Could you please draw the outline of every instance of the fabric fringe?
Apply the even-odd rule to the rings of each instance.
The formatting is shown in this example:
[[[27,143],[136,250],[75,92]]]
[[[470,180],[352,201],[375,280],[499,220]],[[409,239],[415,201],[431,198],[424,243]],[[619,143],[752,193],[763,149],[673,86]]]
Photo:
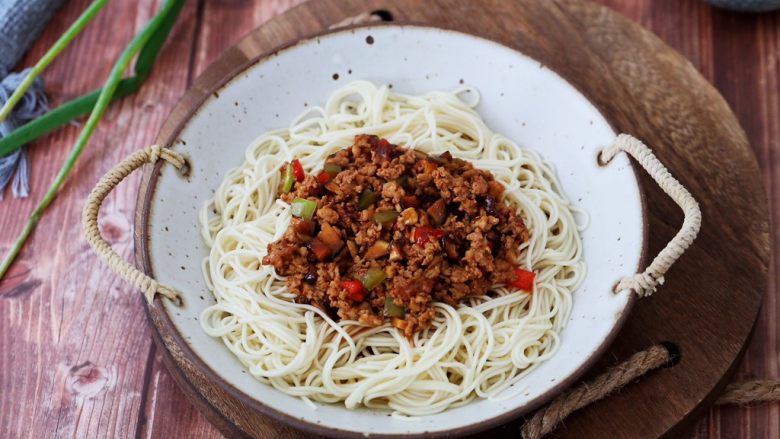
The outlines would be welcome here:
[[[38,77],[22,98],[6,120],[0,123],[0,138],[7,136],[15,129],[40,116],[48,111],[48,101],[43,89],[43,83],[42,78]],[[24,147],[6,156],[0,158],[0,200],[2,200],[6,187],[12,182],[12,195],[16,198],[23,198],[29,195],[30,162]],[[8,100],[30,71],[29,67],[20,73],[11,73],[0,82],[0,108]]]

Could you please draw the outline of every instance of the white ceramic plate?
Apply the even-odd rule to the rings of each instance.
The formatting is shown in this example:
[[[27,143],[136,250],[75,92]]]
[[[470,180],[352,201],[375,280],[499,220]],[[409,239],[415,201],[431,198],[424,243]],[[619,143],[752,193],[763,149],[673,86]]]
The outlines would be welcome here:
[[[154,191],[150,199],[148,256],[155,279],[184,293],[185,307],[178,308],[164,300],[165,311],[209,377],[253,408],[318,433],[363,435],[452,434],[472,432],[493,426],[533,409],[572,382],[598,357],[615,335],[632,302],[628,292],[614,294],[610,291],[620,276],[636,272],[645,245],[642,198],[633,169],[625,155],[618,155],[607,168],[597,165],[597,150],[613,141],[616,135],[597,109],[569,83],[533,59],[494,42],[461,33],[425,27],[389,25],[338,31],[299,43],[262,59],[230,79],[207,100],[180,131],[175,149],[191,158],[192,176],[186,184],[169,165],[151,179]],[[199,234],[197,211],[221,181],[226,171],[242,163],[246,146],[262,132],[285,126],[308,105],[321,104],[338,87],[357,78],[391,85],[395,91],[412,94],[457,88],[461,80],[478,88],[482,97],[477,109],[491,129],[540,152],[544,158],[554,163],[567,198],[590,213],[591,222],[582,235],[588,274],[584,284],[575,292],[571,316],[561,336],[560,350],[521,381],[522,394],[503,401],[480,400],[438,414],[407,421],[389,417],[387,412],[367,409],[347,410],[341,405],[318,404],[315,411],[302,401],[256,381],[223,345],[203,332],[197,319],[204,308],[215,303],[203,280],[200,264],[208,252]]]

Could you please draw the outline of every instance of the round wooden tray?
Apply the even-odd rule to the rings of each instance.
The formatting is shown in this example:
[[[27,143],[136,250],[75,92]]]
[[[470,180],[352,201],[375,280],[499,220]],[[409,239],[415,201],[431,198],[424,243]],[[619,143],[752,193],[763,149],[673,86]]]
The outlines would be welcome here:
[[[198,78],[173,111],[157,139],[160,144],[172,144],[181,123],[219,81],[255,59],[359,13],[384,10],[396,21],[419,23],[461,31],[492,39],[537,59],[570,81],[601,110],[616,131],[630,133],[644,140],[700,202],[705,220],[698,240],[667,274],[667,282],[653,297],[638,302],[620,335],[591,373],[602,371],[605,367],[657,342],[672,342],[680,349],[681,359],[677,365],[654,372],[616,394],[571,416],[555,434],[564,437],[606,437],[643,438],[680,435],[711,403],[726,384],[750,336],[766,286],[770,255],[768,207],[759,169],[741,127],[721,96],[684,58],[640,26],[606,8],[581,0],[472,1],[446,0],[322,0],[305,3],[264,24],[227,51]],[[251,410],[209,381],[199,370],[197,363],[158,305],[147,308],[155,338],[170,372],[189,399],[226,435],[283,438],[301,437],[301,433]],[[649,254],[656,254],[678,229],[683,216],[677,207],[644,173],[640,178],[649,208]],[[148,274],[151,269],[145,262],[140,208],[136,214],[136,261]],[[516,438],[522,419],[489,433]],[[151,170],[146,169],[138,199],[145,195]]]

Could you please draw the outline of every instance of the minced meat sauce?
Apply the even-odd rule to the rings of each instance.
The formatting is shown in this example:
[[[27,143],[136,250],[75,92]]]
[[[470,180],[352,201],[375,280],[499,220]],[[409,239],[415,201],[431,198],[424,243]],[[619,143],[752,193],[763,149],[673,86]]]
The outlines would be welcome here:
[[[532,291],[533,273],[517,268],[518,247],[530,237],[521,218],[501,200],[504,187],[488,172],[474,168],[469,162],[452,157],[448,152],[435,156],[399,147],[373,135],[357,135],[353,145],[328,157],[320,175],[306,175],[297,159],[282,167],[282,199],[291,204],[292,222],[282,238],[268,246],[268,254],[261,262],[275,266],[277,273],[286,277],[287,286],[296,296],[296,302],[315,305],[337,320],[354,320],[369,326],[379,326],[389,320],[408,337],[428,326],[434,316],[433,301],[440,301],[455,306],[466,297],[484,295],[493,284],[504,284]]]

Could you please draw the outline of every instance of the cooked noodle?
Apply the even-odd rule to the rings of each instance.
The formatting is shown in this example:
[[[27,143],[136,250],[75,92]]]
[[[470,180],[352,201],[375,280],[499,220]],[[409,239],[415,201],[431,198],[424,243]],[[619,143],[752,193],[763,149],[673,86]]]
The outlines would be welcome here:
[[[200,324],[209,335],[220,338],[254,377],[290,395],[301,397],[308,402],[342,402],[348,407],[390,408],[398,415],[427,415],[470,402],[475,398],[507,397],[505,391],[533,368],[556,352],[559,334],[570,314],[572,293],[586,276],[578,225],[574,217],[575,209],[563,194],[551,164],[542,160],[538,154],[490,131],[473,108],[480,98],[474,88],[463,87],[452,93],[433,92],[420,97],[391,93],[387,88],[359,80],[336,91],[323,107],[312,107],[294,120],[288,128],[264,133],[247,148],[244,164],[228,172],[221,185],[200,212],[202,235],[211,251],[203,263],[204,276],[218,303],[203,311]],[[518,208],[532,238],[522,246],[518,265],[537,273],[533,294],[495,286],[487,296],[473,297],[456,308],[443,303],[435,303],[436,315],[432,325],[409,340],[389,324],[374,328],[363,327],[352,321],[334,321],[313,305],[295,304],[283,278],[261,262],[268,244],[281,238],[291,221],[289,205],[278,199],[279,169],[283,162],[298,158],[307,173],[318,173],[329,154],[352,144],[356,134],[375,134],[399,145],[435,154],[446,150],[490,172],[506,186],[505,199]]]

